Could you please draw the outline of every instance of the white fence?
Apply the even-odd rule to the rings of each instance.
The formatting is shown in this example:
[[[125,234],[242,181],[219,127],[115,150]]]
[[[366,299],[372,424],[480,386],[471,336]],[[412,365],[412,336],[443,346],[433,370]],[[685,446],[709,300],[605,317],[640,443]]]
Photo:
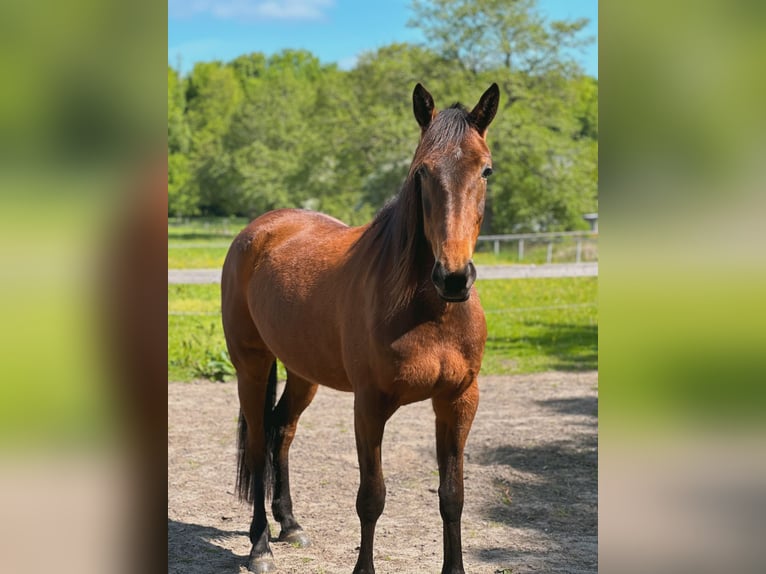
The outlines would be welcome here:
[[[476,251],[494,254],[498,259],[498,263],[581,263],[598,261],[598,232],[589,231],[559,232],[492,235],[483,235],[478,237]],[[230,244],[223,235],[220,242],[210,242],[190,243],[171,239],[167,248],[171,249],[182,248],[186,249],[199,248],[228,248]]]
[[[544,247],[544,262],[550,264],[554,262],[572,262],[577,263],[598,261],[598,232],[586,231],[572,231],[566,232],[531,233],[523,234],[487,235],[479,236],[476,251],[483,252],[492,251],[497,258],[504,254],[517,262],[522,262],[526,260],[533,262],[542,262],[543,256],[541,251]]]

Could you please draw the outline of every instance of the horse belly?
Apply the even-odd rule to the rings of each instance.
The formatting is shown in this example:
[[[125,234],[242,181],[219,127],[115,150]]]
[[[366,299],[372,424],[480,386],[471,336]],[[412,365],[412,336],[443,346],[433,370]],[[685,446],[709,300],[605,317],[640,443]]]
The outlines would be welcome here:
[[[257,329],[266,346],[285,366],[287,370],[311,382],[350,392],[351,387],[342,361],[338,329],[328,305],[318,304],[315,296],[310,293],[297,291],[291,283],[267,268],[254,272],[252,282],[259,287],[251,290],[250,311]]]

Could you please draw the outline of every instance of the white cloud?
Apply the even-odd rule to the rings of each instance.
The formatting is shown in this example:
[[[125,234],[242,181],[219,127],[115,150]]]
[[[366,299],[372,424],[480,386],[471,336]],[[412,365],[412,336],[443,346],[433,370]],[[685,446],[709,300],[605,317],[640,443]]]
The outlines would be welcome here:
[[[238,19],[243,20],[317,20],[325,18],[325,11],[334,5],[334,0],[169,0],[168,9],[170,18],[185,18],[200,14],[207,14],[217,19],[226,20]]]
[[[340,59],[337,63],[338,67],[342,70],[348,71],[353,69],[357,65],[359,58],[358,54],[353,56],[347,57]]]

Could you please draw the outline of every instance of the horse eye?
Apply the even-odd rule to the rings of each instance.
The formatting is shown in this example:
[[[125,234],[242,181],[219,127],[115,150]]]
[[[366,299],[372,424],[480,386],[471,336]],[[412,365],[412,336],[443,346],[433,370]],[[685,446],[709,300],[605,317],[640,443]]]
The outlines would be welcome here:
[[[488,178],[493,172],[492,168],[488,167],[487,167],[483,170],[482,174],[482,178]]]

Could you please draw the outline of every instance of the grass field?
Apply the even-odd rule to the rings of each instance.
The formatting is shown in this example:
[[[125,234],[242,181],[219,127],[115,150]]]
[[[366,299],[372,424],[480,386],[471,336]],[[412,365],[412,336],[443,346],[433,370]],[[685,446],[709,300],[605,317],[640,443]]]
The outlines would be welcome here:
[[[477,285],[486,313],[489,333],[482,370],[482,374],[516,374],[555,370],[585,370],[597,368],[598,337],[597,318],[597,278],[499,280],[478,281]],[[190,380],[195,378],[230,379],[234,373],[227,360],[220,316],[220,289],[218,285],[168,285],[168,375],[170,380]]]

